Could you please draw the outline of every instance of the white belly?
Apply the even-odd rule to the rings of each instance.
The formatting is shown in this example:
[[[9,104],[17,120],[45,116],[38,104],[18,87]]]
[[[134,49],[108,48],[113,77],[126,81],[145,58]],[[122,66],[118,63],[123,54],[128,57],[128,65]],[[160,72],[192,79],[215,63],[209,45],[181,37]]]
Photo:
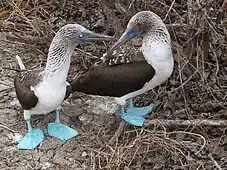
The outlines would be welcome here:
[[[127,99],[129,99],[141,94],[142,94],[152,89],[161,84],[165,81],[171,76],[173,69],[173,60],[171,57],[169,61],[168,59],[168,62],[159,62],[159,64],[155,66],[157,67],[152,66],[155,68],[156,72],[155,76],[147,83],[140,89],[136,91],[129,93],[121,97],[117,98],[115,98],[116,103],[120,105],[125,105]]]
[[[168,34],[167,35],[166,40],[167,38],[167,42],[163,41],[157,41],[158,37],[159,36],[154,34],[150,34],[154,36],[150,36],[144,37],[143,42],[142,49],[144,57],[147,61],[155,70],[155,76],[139,90],[133,92],[119,98],[115,98],[116,102],[121,105],[124,105],[127,99],[134,97],[154,88],[158,85],[159,85],[168,79],[172,73],[173,69],[174,62],[173,61],[172,52],[170,44],[168,41],[170,42],[170,38]],[[157,39],[153,41],[153,38]],[[169,32],[166,29],[167,33]],[[159,37],[162,38],[164,37]]]
[[[30,114],[46,114],[54,110],[58,107],[60,106],[64,99],[66,91],[66,81],[63,81],[59,82],[58,77],[52,77],[54,78],[50,78],[44,82],[40,83],[39,85],[34,88],[35,92],[35,93],[38,97],[38,102],[35,108],[34,108],[30,110]]]

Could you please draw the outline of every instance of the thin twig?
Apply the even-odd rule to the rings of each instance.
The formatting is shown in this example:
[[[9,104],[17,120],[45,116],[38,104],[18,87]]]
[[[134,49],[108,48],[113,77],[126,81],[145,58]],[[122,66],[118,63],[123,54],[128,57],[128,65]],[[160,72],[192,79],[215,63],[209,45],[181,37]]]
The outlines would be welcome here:
[[[0,128],[3,128],[9,130],[11,132],[15,133],[17,132],[13,130],[1,123],[0,126]]]
[[[164,25],[168,28],[171,27],[169,28],[174,27],[189,27],[189,25],[188,24],[180,23],[174,23],[172,24],[166,24]]]
[[[0,93],[5,91],[9,91],[13,89],[15,87],[8,87],[8,88],[1,90],[0,89]]]
[[[175,2],[175,0],[174,0],[171,5],[169,9],[166,14],[165,18],[162,20],[165,21],[166,20],[171,10],[172,9]]]
[[[212,156],[210,153],[208,156],[210,160],[211,160],[218,170],[222,170],[222,169],[216,161]]]
[[[208,120],[210,119],[203,120],[199,119],[189,120],[172,120],[158,119],[154,119],[152,120],[146,120],[145,122],[145,126],[157,125],[164,126],[208,126],[223,127],[227,127],[227,120]]]
[[[122,120],[120,123],[119,127],[115,133],[114,136],[112,136],[110,140],[108,142],[109,145],[112,145],[119,137],[123,131],[126,124],[125,121]]]
[[[47,37],[40,37],[28,35],[24,35],[24,36],[16,34],[17,33],[12,33],[14,34],[6,34],[6,39],[8,40],[15,41],[23,43],[35,44],[33,43],[40,44],[47,44],[48,42],[46,38]]]
[[[175,132],[171,132],[168,134],[179,133],[191,135],[197,136],[201,138],[203,140],[203,144],[200,148],[195,154],[196,155],[200,152],[201,152],[204,147],[205,147],[207,142],[206,141],[206,140],[202,135],[195,133],[183,131],[173,131]]]

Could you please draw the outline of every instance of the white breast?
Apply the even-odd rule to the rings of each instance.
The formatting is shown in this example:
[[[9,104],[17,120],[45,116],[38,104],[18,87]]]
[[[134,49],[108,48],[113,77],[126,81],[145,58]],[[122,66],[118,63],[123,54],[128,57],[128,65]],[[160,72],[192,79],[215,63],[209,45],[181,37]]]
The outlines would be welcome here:
[[[119,98],[115,98],[115,100],[119,105],[123,105],[125,104],[127,99],[132,98],[145,92],[150,90],[159,85],[165,81],[171,76],[173,69],[174,62],[173,61],[172,53],[170,45],[156,41],[156,42],[147,43],[147,44],[144,43],[142,47],[143,54],[148,63],[152,65],[152,66],[155,70],[155,76],[148,82],[144,85],[142,89],[133,92]]]
[[[156,41],[156,42],[145,44],[147,45],[143,45],[142,50],[143,50],[143,54],[148,63],[152,65],[156,72],[156,76],[158,76],[161,82],[164,78],[165,79],[164,81],[172,74],[174,62],[173,63],[172,51],[170,45],[159,41]]]
[[[38,96],[38,102],[35,108],[31,109],[30,112],[32,114],[46,114],[54,110],[58,107],[59,107],[62,102],[64,99],[66,91],[66,85],[67,87],[66,80],[65,71],[61,70],[62,71],[57,71],[54,73],[50,73],[45,76],[43,81],[41,83],[34,87],[35,94]]]

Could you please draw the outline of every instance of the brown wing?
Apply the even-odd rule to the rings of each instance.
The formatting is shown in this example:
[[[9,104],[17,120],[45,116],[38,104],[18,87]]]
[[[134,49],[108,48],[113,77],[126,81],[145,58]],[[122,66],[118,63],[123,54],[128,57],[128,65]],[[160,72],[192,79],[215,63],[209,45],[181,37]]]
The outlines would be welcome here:
[[[137,61],[144,60],[144,58],[141,50],[137,48],[125,46],[123,47],[121,47],[113,52],[112,54],[107,54],[109,55],[104,54],[102,58],[103,62],[108,62],[109,65],[123,64],[130,63],[134,61]]]
[[[143,55],[141,50],[137,48],[133,48],[125,46],[126,47],[121,47],[113,52],[113,54],[108,54],[108,56],[107,57],[105,53],[102,58],[97,61],[94,65],[94,66],[98,66],[103,64],[105,65],[114,66],[112,65],[126,64],[130,63],[134,61],[139,61],[144,60]]]
[[[38,84],[41,80],[42,78],[40,75],[41,70],[28,71],[27,69],[27,71],[23,71],[17,74],[14,80],[14,84],[16,91],[17,97],[21,105],[25,110],[29,110],[35,107],[38,101],[38,97],[35,95],[34,91],[31,90],[31,86],[33,87]]]
[[[68,86],[67,84],[66,91],[66,92],[64,100],[65,100],[69,97],[72,92],[72,88],[70,84]]]
[[[106,65],[101,65],[93,67],[84,74],[75,79],[71,84],[72,92],[77,91],[89,94],[105,96],[120,97],[128,93],[141,89],[145,83],[150,81],[154,77],[155,73],[154,68],[150,65],[145,61],[137,61],[127,64],[123,64],[110,66]]]

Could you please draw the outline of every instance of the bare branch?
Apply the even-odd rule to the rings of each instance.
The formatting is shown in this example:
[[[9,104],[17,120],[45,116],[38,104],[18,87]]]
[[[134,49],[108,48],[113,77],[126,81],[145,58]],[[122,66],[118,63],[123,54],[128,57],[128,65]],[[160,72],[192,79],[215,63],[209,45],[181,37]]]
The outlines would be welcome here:
[[[211,154],[208,155],[208,156],[213,163],[215,165],[218,170],[222,170],[222,169],[218,164],[214,158],[213,158]]]
[[[153,120],[146,120],[145,125],[146,126],[158,125],[165,126],[208,126],[223,127],[227,127],[227,120],[208,120],[210,119],[203,120],[199,119],[189,120],[171,120],[159,119],[155,119]]]

